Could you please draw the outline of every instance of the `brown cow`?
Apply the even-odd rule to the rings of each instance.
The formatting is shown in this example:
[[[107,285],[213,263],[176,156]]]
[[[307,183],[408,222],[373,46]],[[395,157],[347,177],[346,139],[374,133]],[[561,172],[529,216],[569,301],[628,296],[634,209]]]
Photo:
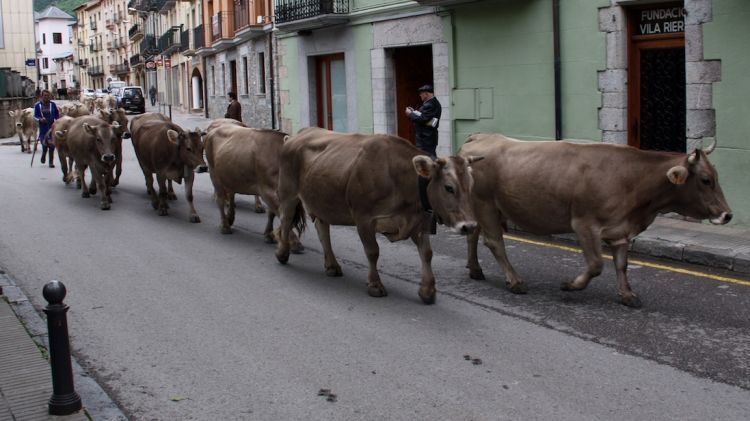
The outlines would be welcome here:
[[[86,105],[78,102],[64,105],[61,108],[61,115],[66,115],[72,117],[78,117],[86,115],[90,115],[91,113]],[[65,109],[65,114],[63,114],[63,109]]]
[[[148,112],[150,113],[144,113],[131,118],[130,122],[130,126],[131,140],[133,135],[141,126],[147,122],[152,121],[160,121],[169,122],[172,120],[167,116],[160,113]],[[167,180],[167,193],[169,201],[178,199],[173,189],[172,180]],[[222,119],[216,119],[219,120],[224,120]]]
[[[343,134],[317,128],[306,128],[284,143],[281,153],[278,194],[280,202],[281,226],[276,258],[283,264],[289,259],[289,236],[292,225],[304,224],[304,208],[314,221],[324,252],[326,275],[341,276],[342,272],[332,250],[330,238],[330,225],[356,226],[369,263],[368,292],[371,296],[379,297],[388,295],[377,270],[379,251],[376,234],[381,233],[392,242],[411,238],[418,248],[422,265],[419,296],[427,305],[435,301],[435,279],[431,267],[432,251],[428,233],[432,218],[422,207],[418,190],[418,176],[429,178],[427,197],[438,219],[463,234],[471,232],[476,226],[469,201],[472,179],[469,163],[482,158],[451,157],[434,161],[404,139],[387,135]]]
[[[36,141],[38,127],[38,123],[34,116],[34,108],[26,108],[13,111],[8,111],[17,132],[21,146],[21,151],[24,152],[31,153],[31,143]]]
[[[726,224],[732,216],[718,182],[718,175],[706,156],[715,148],[715,143],[705,151],[697,150],[690,154],[644,151],[630,147],[604,144],[577,144],[566,142],[528,142],[511,139],[499,134],[476,134],[470,136],[460,150],[462,156],[482,155],[486,159],[472,168],[475,182],[472,192],[472,204],[486,244],[504,270],[508,287],[513,293],[526,293],[527,287],[508,261],[503,240],[504,226],[508,218],[524,230],[537,234],[576,233],[587,264],[586,270],[571,282],[563,282],[562,289],[568,291],[583,290],[602,270],[602,240],[612,248],[622,304],[638,308],[642,302],[631,289],[626,274],[628,245],[633,238],[648,227],[660,212],[675,212],[698,219],[710,218],[714,224]],[[468,262],[471,279],[485,279],[477,258],[478,231],[469,237]]]
[[[275,130],[247,128],[232,124],[227,124],[209,131],[206,137],[205,147],[209,171],[221,217],[221,233],[230,234],[235,215],[235,194],[253,194],[260,195],[269,207],[267,223],[264,233],[265,240],[269,243],[275,242],[273,234],[273,221],[278,212],[279,201],[277,192],[280,152],[287,134]],[[292,252],[300,252],[302,249],[297,236],[292,233]]]
[[[190,207],[189,221],[197,223],[200,219],[193,204],[193,190],[194,172],[207,172],[207,166],[203,157],[204,146],[201,137],[204,133],[199,129],[192,131],[185,131],[176,124],[159,120],[155,120],[136,125],[136,129],[133,133],[132,140],[136,156],[144,174],[147,190],[151,198],[152,206],[159,211],[160,216],[168,215],[167,192],[166,180],[172,180],[180,184],[185,179],[185,194]],[[153,174],[156,174],[159,190],[158,198],[153,187]]]
[[[63,180],[65,184],[69,184],[74,179],[73,164],[73,160],[69,156],[69,148],[67,142],[67,135],[71,124],[74,120],[74,118],[70,116],[63,116],[54,122],[50,131],[52,138],[52,143],[54,144],[57,151],[61,170],[63,173]]]
[[[116,154],[115,173],[112,179],[112,187],[118,186],[122,170],[122,138],[128,139],[132,136],[128,128],[128,121],[126,111],[122,108],[116,109],[103,110],[99,110],[99,117],[103,120],[109,123],[118,122],[119,126],[115,131],[119,140],[116,145]]]
[[[206,133],[210,133],[214,129],[226,125],[230,125],[244,127],[248,127],[243,123],[234,119],[226,118],[219,118],[212,121],[206,129]],[[260,196],[256,194],[254,197],[255,202],[254,207],[256,213],[265,213],[265,208],[262,203]]]
[[[65,140],[68,150],[69,157],[75,161],[77,173],[82,187],[82,197],[87,198],[98,190],[101,195],[100,209],[108,210],[112,201],[110,193],[110,180],[113,166],[115,162],[115,146],[117,139],[115,132],[119,124],[115,121],[111,125],[94,116],[83,116],[75,119],[71,122]],[[93,188],[87,189],[84,176],[87,168],[91,168],[92,184]]]

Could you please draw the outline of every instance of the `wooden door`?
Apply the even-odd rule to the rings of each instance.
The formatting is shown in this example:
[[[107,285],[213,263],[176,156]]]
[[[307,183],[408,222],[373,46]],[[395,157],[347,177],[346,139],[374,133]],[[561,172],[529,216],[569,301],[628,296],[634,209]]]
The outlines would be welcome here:
[[[423,46],[396,48],[393,53],[393,58],[396,92],[396,111],[397,135],[415,144],[415,137],[413,125],[404,112],[406,107],[417,109],[422,105],[417,89],[426,84],[433,84],[432,45]]]

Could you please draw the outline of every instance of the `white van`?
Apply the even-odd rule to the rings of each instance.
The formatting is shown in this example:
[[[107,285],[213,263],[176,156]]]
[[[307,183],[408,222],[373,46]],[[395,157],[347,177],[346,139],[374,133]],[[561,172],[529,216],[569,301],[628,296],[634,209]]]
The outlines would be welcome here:
[[[127,82],[123,81],[111,81],[108,86],[108,90],[111,92],[113,88],[123,88],[123,87],[127,86]]]

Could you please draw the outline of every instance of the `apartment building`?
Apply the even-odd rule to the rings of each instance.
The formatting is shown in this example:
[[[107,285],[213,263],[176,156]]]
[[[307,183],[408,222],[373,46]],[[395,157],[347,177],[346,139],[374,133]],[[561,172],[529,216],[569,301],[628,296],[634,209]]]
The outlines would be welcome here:
[[[107,85],[110,81],[119,80],[130,82],[130,67],[129,63],[130,51],[130,45],[128,33],[130,21],[127,6],[127,0],[102,0],[101,5],[104,28],[101,32],[104,32],[103,42],[106,50],[105,55],[105,69],[106,76],[105,80]]]
[[[35,48],[34,12],[32,1],[0,0],[0,67],[4,67],[16,72],[33,80],[37,80],[37,70],[34,62],[36,57]],[[25,65],[28,59],[31,66]]]
[[[55,96],[58,89],[64,91],[69,87],[75,87],[77,76],[74,72],[73,61],[74,50],[73,41],[73,35],[71,26],[75,24],[75,18],[71,16],[54,6],[51,6],[41,12],[35,14],[35,29],[38,47],[37,55],[40,71],[38,87],[52,91]]]

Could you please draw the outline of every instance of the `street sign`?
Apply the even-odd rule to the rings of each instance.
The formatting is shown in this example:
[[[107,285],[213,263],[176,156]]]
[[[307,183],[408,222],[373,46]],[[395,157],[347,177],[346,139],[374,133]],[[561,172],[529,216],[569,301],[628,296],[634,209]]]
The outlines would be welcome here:
[[[36,66],[36,60],[32,58],[30,59],[26,59],[25,64],[25,65],[29,67],[33,67]]]
[[[153,61],[146,61],[145,66],[147,69],[151,70],[155,70],[156,68],[156,63]]]
[[[164,61],[164,66],[167,67],[171,67],[171,58],[165,58]]]

